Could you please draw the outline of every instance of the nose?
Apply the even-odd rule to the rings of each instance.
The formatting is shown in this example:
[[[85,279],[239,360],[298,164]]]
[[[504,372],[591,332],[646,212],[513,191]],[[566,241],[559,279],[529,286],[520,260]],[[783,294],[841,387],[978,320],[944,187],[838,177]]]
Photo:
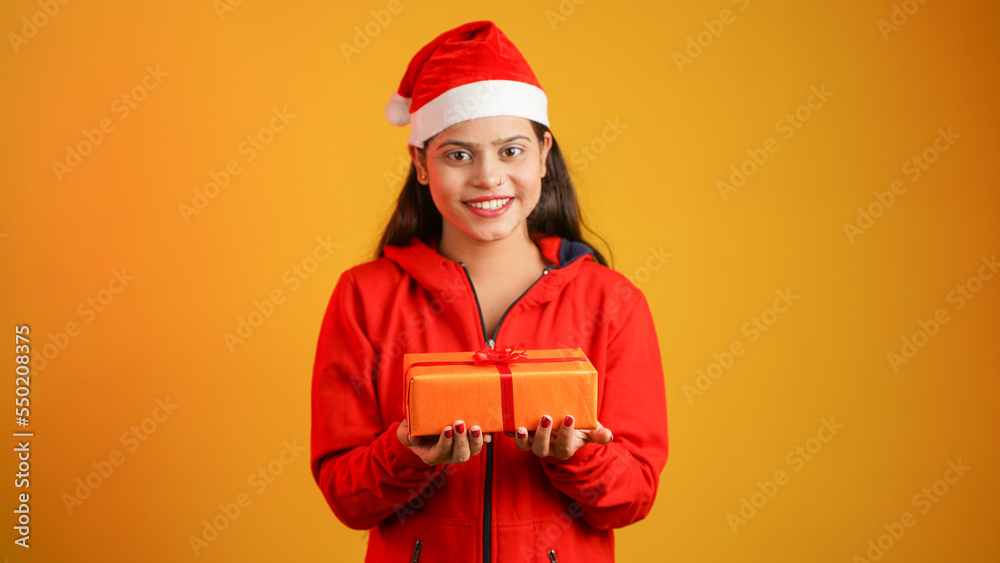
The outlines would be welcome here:
[[[486,189],[494,188],[503,183],[502,168],[499,162],[496,162],[492,156],[487,154],[480,157],[476,162],[474,174],[472,181],[473,186]]]

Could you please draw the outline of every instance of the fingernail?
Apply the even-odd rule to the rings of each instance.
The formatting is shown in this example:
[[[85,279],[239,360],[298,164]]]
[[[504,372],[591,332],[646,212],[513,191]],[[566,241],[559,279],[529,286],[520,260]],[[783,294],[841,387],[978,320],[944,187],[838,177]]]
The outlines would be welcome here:
[[[452,429],[447,429],[445,432],[445,437],[450,439],[453,435],[453,433]]]
[[[465,428],[466,430],[465,424],[463,421],[455,426],[455,429],[459,435],[465,433]]]
[[[473,438],[479,438],[481,434],[481,433],[480,429],[476,428],[471,431],[471,434]]]
[[[564,418],[563,425],[566,426],[572,426],[574,422],[574,421],[573,417],[569,415],[568,415]]]
[[[552,422],[552,419],[547,415],[545,415],[541,420],[541,427],[544,428],[549,428]]]
[[[526,437],[527,433],[526,431],[522,429],[518,429],[517,432],[517,437],[522,439]]]

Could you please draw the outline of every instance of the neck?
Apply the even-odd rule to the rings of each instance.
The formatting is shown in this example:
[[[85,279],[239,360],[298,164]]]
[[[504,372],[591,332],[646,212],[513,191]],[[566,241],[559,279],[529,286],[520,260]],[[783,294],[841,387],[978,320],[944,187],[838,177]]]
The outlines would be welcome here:
[[[450,260],[463,263],[472,277],[501,275],[522,269],[527,265],[533,269],[537,263],[539,271],[548,265],[535,243],[531,240],[526,228],[501,240],[484,242],[473,239],[448,225],[444,225],[438,247],[439,253]]]

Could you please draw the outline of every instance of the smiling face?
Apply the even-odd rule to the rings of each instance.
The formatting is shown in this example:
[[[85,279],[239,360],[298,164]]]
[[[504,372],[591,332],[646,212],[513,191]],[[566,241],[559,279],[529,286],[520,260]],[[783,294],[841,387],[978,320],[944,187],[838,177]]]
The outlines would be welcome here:
[[[498,116],[473,119],[452,125],[431,139],[423,151],[410,148],[422,184],[429,185],[430,195],[443,218],[442,243],[462,238],[468,241],[487,242],[503,240],[513,235],[527,236],[527,218],[539,200],[547,155],[552,143],[551,133],[546,132],[541,142],[536,136],[530,121],[519,117]]]

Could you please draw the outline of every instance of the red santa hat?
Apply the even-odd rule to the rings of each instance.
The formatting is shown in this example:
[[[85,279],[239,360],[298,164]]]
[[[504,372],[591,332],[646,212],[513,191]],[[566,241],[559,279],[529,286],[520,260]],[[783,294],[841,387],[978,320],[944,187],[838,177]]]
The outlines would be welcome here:
[[[398,88],[386,106],[386,117],[392,125],[403,126],[409,123],[411,128],[408,144],[422,148],[426,140],[455,123],[482,117],[499,116],[517,116],[548,125],[547,98],[526,60],[505,34],[491,20],[468,23],[443,33],[421,49],[411,60]]]

